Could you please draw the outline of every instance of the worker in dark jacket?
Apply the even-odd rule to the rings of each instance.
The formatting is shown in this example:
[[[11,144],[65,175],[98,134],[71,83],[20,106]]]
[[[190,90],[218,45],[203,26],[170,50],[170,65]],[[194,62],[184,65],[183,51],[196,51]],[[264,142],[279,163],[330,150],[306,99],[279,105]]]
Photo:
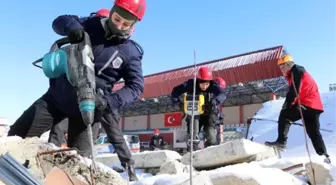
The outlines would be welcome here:
[[[217,131],[217,144],[219,144],[224,141],[223,135],[224,127],[224,120],[222,112],[219,112],[218,117],[219,115],[218,120],[216,125]],[[224,79],[220,77],[217,77],[215,80],[217,81],[221,89],[221,91],[224,91],[226,87],[226,83]]]
[[[149,145],[151,150],[155,150],[158,149],[160,150],[165,148],[165,144],[164,139],[160,134],[160,133],[159,129],[155,128],[157,129],[154,129],[154,134],[151,139],[150,142],[150,144]]]
[[[285,53],[278,62],[279,67],[288,82],[289,86],[289,91],[286,96],[286,98],[279,116],[278,123],[278,136],[276,141],[272,142],[267,142],[264,144],[272,146],[276,146],[280,149],[285,149],[287,141],[287,137],[291,123],[301,119],[300,110],[301,110],[303,114],[303,118],[305,125],[307,133],[311,140],[315,150],[318,155],[325,156],[327,162],[330,161],[322,136],[319,129],[320,125],[319,119],[321,114],[324,110],[317,84],[310,74],[302,66],[295,64],[291,56]],[[298,96],[300,99],[301,106],[298,105]]]
[[[216,135],[217,137],[216,124],[218,119],[218,115],[219,111],[218,106],[224,102],[226,98],[223,88],[220,87],[219,83],[213,80],[212,72],[209,68],[205,67],[201,67],[198,71],[196,83],[196,95],[203,94],[205,98],[205,113],[202,115],[200,115],[199,122],[199,129],[203,128],[207,142],[207,146],[215,145],[217,142]],[[184,93],[191,94],[193,93],[193,84],[195,80],[191,79],[173,88],[171,95],[173,103],[181,103],[178,97]],[[195,151],[198,147],[198,144],[194,141],[194,147]],[[189,123],[188,125],[188,134],[190,134]]]
[[[75,15],[63,15],[56,18],[53,22],[52,27],[57,34],[68,37],[70,43],[78,43],[82,41],[84,37],[84,33],[87,32],[90,38],[93,51],[96,76],[96,87],[97,91],[103,91],[104,96],[97,92],[96,101],[96,107],[94,129],[100,127],[95,127],[96,123],[100,122],[104,128],[109,139],[116,151],[123,167],[127,168],[130,181],[137,180],[131,153],[119,128],[119,123],[120,117],[118,110],[126,104],[136,101],[140,96],[144,89],[144,80],[141,61],[143,56],[143,51],[140,46],[134,41],[129,39],[132,28],[139,21],[143,18],[145,12],[146,6],[145,0],[116,0],[114,5],[110,11],[109,19],[95,16],[80,18]],[[68,147],[77,148],[79,153],[84,156],[90,156],[90,147],[87,129],[87,125],[84,124],[78,107],[77,96],[72,86],[67,79],[65,74],[55,79],[50,79],[50,86],[47,92],[30,107],[26,110],[20,118],[11,126],[10,135],[17,135],[23,137],[39,136],[54,124],[58,123],[68,116],[69,121],[68,136]],[[116,92],[112,92],[113,84],[117,83],[122,77],[125,82],[125,86]]]
[[[68,132],[68,119],[64,119],[64,120],[57,124],[53,124],[51,129],[50,132],[48,142],[51,143],[52,143],[59,147],[63,147],[67,146],[67,140],[64,134]],[[96,12],[94,12],[89,15],[91,16],[95,16],[105,18],[109,17],[109,15],[110,11],[107,9],[100,9]],[[97,126],[99,126],[98,124]]]

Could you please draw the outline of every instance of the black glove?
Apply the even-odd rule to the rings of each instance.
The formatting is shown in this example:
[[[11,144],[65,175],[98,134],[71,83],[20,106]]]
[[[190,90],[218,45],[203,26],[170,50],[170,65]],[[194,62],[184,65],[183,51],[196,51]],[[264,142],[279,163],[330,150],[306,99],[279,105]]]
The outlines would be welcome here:
[[[84,32],[84,29],[75,29],[77,30],[72,30],[67,33],[67,37],[68,37],[70,43],[72,44],[79,43],[83,40],[85,30]]]

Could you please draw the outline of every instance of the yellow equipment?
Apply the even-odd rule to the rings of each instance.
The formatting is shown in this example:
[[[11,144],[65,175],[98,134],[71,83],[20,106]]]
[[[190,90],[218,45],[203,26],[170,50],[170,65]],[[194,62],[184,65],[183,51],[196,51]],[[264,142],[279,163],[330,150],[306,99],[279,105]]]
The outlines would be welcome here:
[[[203,94],[199,94],[201,95],[196,95],[195,99],[194,110],[194,114],[195,116],[200,115],[204,113],[204,110],[205,98]],[[193,107],[193,95],[188,94],[184,94],[184,113],[190,116],[192,115]]]

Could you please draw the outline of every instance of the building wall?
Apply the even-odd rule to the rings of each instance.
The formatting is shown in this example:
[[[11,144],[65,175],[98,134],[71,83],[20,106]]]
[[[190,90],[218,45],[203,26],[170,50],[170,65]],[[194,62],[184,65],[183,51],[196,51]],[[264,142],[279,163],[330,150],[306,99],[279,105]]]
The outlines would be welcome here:
[[[146,115],[142,116],[126,117],[124,119],[124,123],[119,124],[121,125],[124,124],[124,131],[134,131],[138,130],[140,131],[149,130],[157,128],[161,129],[165,129],[164,124],[164,114],[156,114],[148,116]],[[228,107],[224,107],[222,108],[222,112],[224,115],[224,124],[241,124],[246,123],[246,121],[249,117],[253,117],[258,110],[262,107],[262,104],[252,104],[248,105],[245,105]]]
[[[126,117],[124,119],[124,130],[139,130],[146,129],[147,127],[147,116],[145,115],[146,116],[142,116]]]
[[[153,114],[155,115],[150,115],[150,127],[151,129],[160,128],[164,128],[164,114]]]
[[[230,107],[223,107],[222,110],[222,114],[224,114],[224,120],[225,124],[235,124],[240,123],[240,117],[239,106],[232,106]]]
[[[249,105],[244,105],[243,108],[243,117],[245,121],[249,118],[254,116],[257,111],[264,106],[261,104],[251,104]]]

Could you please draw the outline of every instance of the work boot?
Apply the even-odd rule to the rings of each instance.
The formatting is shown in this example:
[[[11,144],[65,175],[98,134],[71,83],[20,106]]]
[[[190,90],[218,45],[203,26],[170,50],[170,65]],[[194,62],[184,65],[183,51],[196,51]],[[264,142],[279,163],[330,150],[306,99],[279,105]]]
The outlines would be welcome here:
[[[273,142],[267,141],[266,140],[265,145],[272,147],[274,147],[278,148],[278,150],[284,151],[286,148],[286,142],[281,142],[277,140]]]
[[[126,169],[128,174],[129,180],[130,181],[138,181],[138,179],[136,175],[136,171],[135,170],[134,165],[128,165],[128,164],[126,165],[122,164],[122,165],[125,169],[125,171]]]

